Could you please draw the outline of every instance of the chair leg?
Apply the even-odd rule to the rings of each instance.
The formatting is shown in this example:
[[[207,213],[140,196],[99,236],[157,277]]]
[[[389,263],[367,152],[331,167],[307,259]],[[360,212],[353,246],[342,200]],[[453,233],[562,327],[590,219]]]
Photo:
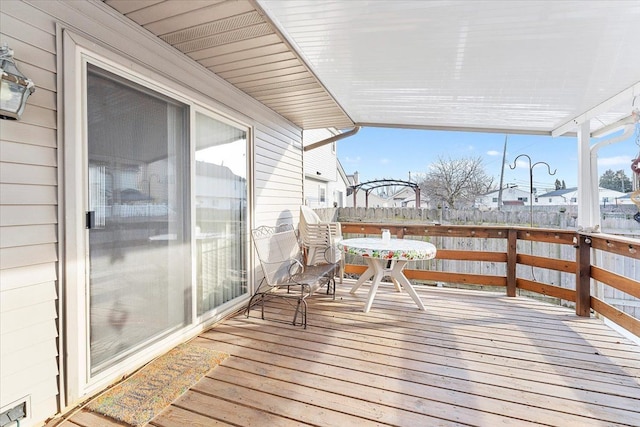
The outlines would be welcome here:
[[[336,288],[336,280],[334,275],[333,277],[329,277],[327,283],[327,287],[326,294],[329,295],[333,295],[333,299],[335,300]]]
[[[247,306],[246,311],[246,315],[247,319],[249,317],[251,308],[253,304],[254,298],[255,298],[259,295],[256,293],[254,293],[250,299]]]
[[[296,309],[294,313],[293,322],[292,321],[293,326],[296,326],[297,318],[299,311],[300,313],[300,308],[302,299],[301,297],[297,302]],[[301,323],[302,325],[302,320]]]
[[[307,303],[305,299],[302,299],[303,311],[302,310],[303,323],[304,329],[307,329]]]

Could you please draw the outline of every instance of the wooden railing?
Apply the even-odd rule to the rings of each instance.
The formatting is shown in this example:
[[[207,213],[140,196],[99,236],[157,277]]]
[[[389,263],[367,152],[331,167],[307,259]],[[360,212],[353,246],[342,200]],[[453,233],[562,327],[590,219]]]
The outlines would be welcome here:
[[[640,282],[593,265],[592,256],[595,251],[602,251],[633,259],[640,260],[640,240],[604,234],[588,234],[563,230],[500,226],[477,226],[361,223],[341,222],[343,235],[380,235],[382,229],[389,229],[397,238],[414,237],[454,237],[466,239],[504,239],[506,243],[506,252],[457,250],[438,248],[436,259],[447,260],[506,263],[506,275],[502,276],[443,271],[407,269],[404,274],[411,279],[426,281],[473,285],[502,286],[508,296],[516,296],[517,288],[575,303],[575,308],[577,316],[590,316],[592,310],[640,337],[640,320],[591,295],[591,279],[640,299]],[[516,276],[519,265],[528,266],[575,274],[575,289],[569,289]],[[517,252],[518,241],[539,242],[573,246],[575,250],[575,261],[537,256]],[[346,264],[345,273],[361,274],[367,268],[363,265]]]

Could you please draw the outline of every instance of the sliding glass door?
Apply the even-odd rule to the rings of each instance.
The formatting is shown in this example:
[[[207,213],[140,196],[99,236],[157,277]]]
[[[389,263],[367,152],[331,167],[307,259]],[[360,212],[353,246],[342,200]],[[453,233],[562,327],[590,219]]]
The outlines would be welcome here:
[[[118,366],[135,354],[185,328],[216,315],[223,309],[230,308],[247,292],[248,178],[248,128],[206,109],[184,97],[177,98],[146,81],[127,78],[116,69],[94,65],[86,61],[86,161],[84,165],[87,200],[86,224],[87,234],[86,259],[87,365],[89,377],[99,376],[103,372],[117,372]]]
[[[87,215],[89,250],[88,256],[90,369],[92,374],[102,371],[139,349],[154,342],[190,322],[189,244],[188,129],[188,107],[165,96],[88,64],[87,81],[87,157],[89,209]]]
[[[246,274],[247,196],[247,131],[221,119],[198,111],[195,116],[195,194],[196,226],[195,235],[196,243],[197,313],[201,315],[247,292]]]

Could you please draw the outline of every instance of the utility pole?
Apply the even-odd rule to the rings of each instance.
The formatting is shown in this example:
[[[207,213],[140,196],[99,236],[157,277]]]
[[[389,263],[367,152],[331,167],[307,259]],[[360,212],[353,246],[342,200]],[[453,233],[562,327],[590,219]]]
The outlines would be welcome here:
[[[504,168],[506,160],[507,143],[508,139],[508,135],[505,135],[505,138],[503,152],[502,164],[501,171],[499,187],[498,202],[498,210],[500,210],[502,205],[503,182],[504,172]]]

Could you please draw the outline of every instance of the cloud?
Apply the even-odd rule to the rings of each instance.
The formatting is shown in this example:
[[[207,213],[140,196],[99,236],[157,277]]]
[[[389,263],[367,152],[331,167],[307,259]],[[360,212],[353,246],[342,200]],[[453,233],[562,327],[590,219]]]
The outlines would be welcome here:
[[[613,167],[630,166],[633,159],[627,155],[618,156],[599,158],[598,161],[598,166],[603,167]]]
[[[529,162],[525,160],[517,160],[516,163],[516,167],[519,168],[529,169]]]
[[[346,156],[343,161],[345,163],[360,163],[361,159],[360,155],[354,158],[347,156]]]
[[[493,150],[491,150],[486,153],[486,154],[490,156],[497,156],[501,154],[499,151]]]
[[[380,164],[385,165],[390,163],[390,160],[387,158],[381,158],[379,162]]]

